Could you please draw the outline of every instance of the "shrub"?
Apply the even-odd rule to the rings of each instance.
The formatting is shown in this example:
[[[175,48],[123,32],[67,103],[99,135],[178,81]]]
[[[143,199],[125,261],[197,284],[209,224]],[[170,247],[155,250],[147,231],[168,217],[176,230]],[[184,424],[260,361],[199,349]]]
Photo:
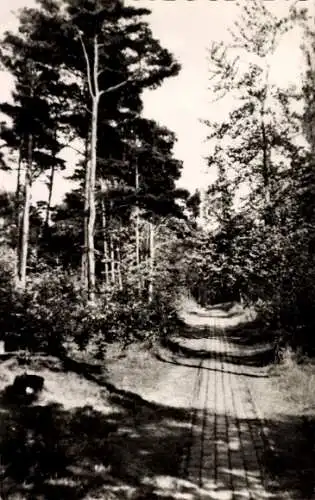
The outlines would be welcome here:
[[[126,345],[131,342],[151,339],[163,334],[176,323],[176,314],[168,295],[158,294],[150,304],[146,298],[139,297],[133,288],[123,292],[115,290],[100,294],[94,306],[87,304],[81,293],[77,276],[60,270],[51,271],[47,270],[33,275],[27,286],[25,293],[21,294],[14,291],[12,269],[0,259],[0,276],[3,277],[0,292],[0,305],[1,309],[0,328],[8,350],[26,349],[32,351],[39,351],[59,356],[70,350],[84,352],[94,357],[102,357],[107,343],[117,340]]]

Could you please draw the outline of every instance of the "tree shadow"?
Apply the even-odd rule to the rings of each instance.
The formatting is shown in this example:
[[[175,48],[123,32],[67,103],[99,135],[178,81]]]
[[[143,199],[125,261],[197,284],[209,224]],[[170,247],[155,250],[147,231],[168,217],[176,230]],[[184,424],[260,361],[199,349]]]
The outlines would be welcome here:
[[[140,494],[147,494],[149,499],[153,487],[149,484],[142,484],[142,480],[153,475],[171,475],[178,469],[183,452],[189,438],[190,411],[152,404],[133,394],[118,390],[109,397],[109,411],[107,415],[88,406],[66,411],[60,404],[39,405],[23,405],[5,404],[6,398],[2,398],[1,405],[0,452],[1,458],[0,497],[8,499],[20,494],[26,499],[83,499],[104,489],[108,491],[118,491],[117,498],[128,498],[133,489]]]
[[[224,361],[231,364],[259,368],[266,367],[275,360],[275,350],[272,344],[258,344],[255,346],[242,346],[241,351],[227,348],[224,352]],[[166,337],[161,342],[162,346],[169,350],[174,354],[182,356],[186,358],[191,358],[209,360],[217,360],[218,356],[218,351],[216,350],[193,348],[183,344],[181,337],[170,338],[172,337]],[[212,329],[211,335],[208,330],[207,338],[221,339],[223,334],[218,331],[213,331]],[[185,338],[189,338],[186,335]]]
[[[190,339],[207,338],[209,335],[209,327],[200,325],[192,326],[191,326],[184,323],[183,324],[179,330],[178,328],[178,333],[180,337]]]
[[[195,418],[195,424],[207,429],[206,440],[202,434],[196,438],[201,442],[200,452],[203,460],[203,470],[186,467],[185,476],[191,481],[212,494],[209,498],[214,499],[229,498],[223,494],[230,491],[234,492],[233,500],[245,500],[251,492],[250,498],[279,498],[286,493],[290,494],[294,500],[313,500],[315,491],[315,479],[314,452],[311,448],[302,428],[300,418],[292,416],[284,419],[279,419],[264,423],[259,419],[238,419],[230,417],[227,424],[226,416],[209,414],[205,416],[199,413]],[[266,424],[269,430],[268,443],[264,431]],[[272,441],[275,448],[269,445]]]
[[[315,494],[315,469],[314,434],[310,435],[310,422],[306,427],[304,419],[298,416],[289,416],[280,420],[274,420],[267,423],[269,430],[269,438],[274,444],[275,451],[267,450],[265,457],[265,465],[279,481],[285,491],[290,491],[293,499],[309,500],[313,499]]]
[[[149,402],[132,393],[114,390],[109,397],[109,412],[105,414],[87,406],[66,411],[62,406],[57,404],[25,406],[1,405],[0,451],[1,457],[1,497],[5,499],[22,498],[29,500],[108,498],[127,499],[175,499],[181,490],[192,500],[200,498],[200,488],[209,493],[208,498],[215,500],[221,498],[220,492],[237,488],[236,483],[242,482],[248,486],[252,478],[260,477],[267,488],[272,492],[274,476],[279,477],[283,489],[295,490],[295,498],[311,499],[308,492],[315,489],[314,455],[301,438],[297,442],[299,424],[293,419],[270,423],[279,452],[275,456],[262,439],[262,422],[258,420],[240,420],[229,418],[227,426],[226,415],[213,414],[201,409],[172,408]],[[240,448],[231,450],[231,441],[237,437]],[[242,500],[248,497],[241,492],[234,498]],[[256,443],[256,458],[252,456],[253,443]],[[288,435],[292,440],[287,449]],[[233,427],[237,435],[232,437]]]
[[[210,310],[206,309],[203,311],[189,311],[188,314],[192,316],[196,316],[202,318],[232,318],[240,315],[239,311],[224,312],[226,311],[219,309],[214,309]]]
[[[224,302],[206,306],[203,308],[209,311],[217,310],[221,310],[225,312],[228,312],[235,306],[239,304],[235,301],[227,301],[229,302]]]
[[[195,361],[194,365],[193,363],[185,362],[185,357],[180,358],[177,356],[170,359],[167,356],[163,355],[159,352],[155,352],[154,355],[156,359],[162,362],[179,366],[182,366],[190,368],[200,369],[207,371],[214,372],[223,372],[227,374],[241,376],[245,376],[251,378],[255,378],[259,379],[264,378],[268,378],[268,374],[263,372],[255,372],[251,370],[245,369],[245,367],[240,371],[239,369],[237,370],[230,369],[225,366],[224,370],[217,367],[213,367],[203,366],[200,368],[200,364],[201,363],[197,364],[198,358],[190,358]]]
[[[274,343],[275,337],[274,332],[266,328],[263,322],[258,318],[254,320],[247,323],[233,326],[229,326],[225,328],[225,335],[228,341],[241,346],[251,346],[259,344],[270,344]]]

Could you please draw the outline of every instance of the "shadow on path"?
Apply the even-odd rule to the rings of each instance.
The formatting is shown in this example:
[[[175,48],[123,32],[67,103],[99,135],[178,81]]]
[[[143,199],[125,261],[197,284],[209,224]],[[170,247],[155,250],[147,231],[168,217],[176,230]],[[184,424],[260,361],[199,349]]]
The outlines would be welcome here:
[[[230,350],[228,349],[225,355],[225,361],[228,363],[245,366],[254,367],[263,367],[268,365],[275,360],[275,352],[273,346],[269,344],[260,344],[252,347],[250,346],[244,346],[240,349],[233,349],[233,342],[230,342]],[[187,358],[206,359],[217,359],[217,350],[212,351],[207,349],[200,349],[197,347],[193,348],[186,345],[180,337],[164,338],[162,342],[162,345],[174,354],[176,354]],[[206,338],[215,338],[220,339],[222,335],[219,330],[210,332],[212,333],[210,334],[208,329]]]
[[[155,352],[154,355],[158,360],[164,363],[173,364],[173,365],[182,366],[195,369],[200,369],[212,372],[223,372],[227,374],[232,375],[243,376],[251,378],[268,378],[267,374],[262,372],[260,373],[255,373],[251,371],[247,370],[241,371],[235,371],[228,369],[221,370],[221,368],[204,366],[200,368],[200,364],[197,363],[198,359],[209,359],[208,357],[204,358],[198,355],[192,357],[194,364],[190,363],[184,363],[185,356],[179,358],[178,356],[170,358],[163,354],[159,352]],[[212,357],[215,359],[215,356]]]
[[[37,500],[63,499],[74,500],[93,498],[142,499],[175,499],[180,491],[185,492],[187,500],[200,498],[198,490],[201,484],[209,499],[221,499],[220,492],[230,491],[236,478],[228,463],[218,463],[213,451],[218,444],[227,450],[229,446],[228,437],[208,435],[206,442],[203,433],[204,425],[212,426],[215,420],[218,427],[225,422],[225,415],[169,408],[148,403],[143,407],[136,398],[114,394],[110,398],[116,410],[106,415],[87,407],[66,411],[59,405],[38,406],[2,409],[0,443],[1,461],[1,497],[7,500],[18,498]],[[275,436],[279,445],[277,457],[267,449],[256,449],[259,459],[266,474],[263,480],[272,492],[272,478],[276,475],[282,477],[283,488],[296,492],[294,498],[311,499],[310,492],[314,490],[315,480],[314,469],[308,469],[310,451],[302,440],[291,438],[298,435],[299,422],[292,420],[273,422]],[[241,437],[243,462],[238,472],[239,476],[247,472],[251,477],[258,476],[261,472],[252,468],[249,458],[253,442],[261,431],[261,421],[244,419],[231,424],[238,426]],[[194,441],[199,438],[206,468],[201,469],[197,462],[195,470],[188,480],[185,461],[192,439],[191,426],[192,418],[194,422]],[[213,479],[219,472],[221,482],[219,488],[213,490]],[[241,500],[247,498],[245,494],[237,497]]]

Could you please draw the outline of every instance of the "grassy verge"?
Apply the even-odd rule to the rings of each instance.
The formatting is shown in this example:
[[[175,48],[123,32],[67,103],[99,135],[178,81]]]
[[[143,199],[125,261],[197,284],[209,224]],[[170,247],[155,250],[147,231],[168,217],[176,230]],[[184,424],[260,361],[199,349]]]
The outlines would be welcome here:
[[[300,359],[299,356],[289,349],[287,349],[282,353],[280,363],[271,367],[270,374],[275,377],[279,388],[283,394],[287,401],[291,402],[294,407],[296,412],[302,415],[315,415],[315,395],[314,391],[315,383],[315,365],[313,361],[305,359]]]
[[[162,380],[167,377],[167,366],[161,371],[161,364],[152,355],[147,342],[132,344],[123,349],[119,343],[114,343],[107,346],[104,362],[110,379],[114,385],[126,390],[135,390],[139,393],[155,386]]]

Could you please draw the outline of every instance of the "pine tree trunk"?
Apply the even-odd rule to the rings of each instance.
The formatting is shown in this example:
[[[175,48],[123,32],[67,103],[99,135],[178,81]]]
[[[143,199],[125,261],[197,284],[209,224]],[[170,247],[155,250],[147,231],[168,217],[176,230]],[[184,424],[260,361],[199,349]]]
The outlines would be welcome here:
[[[22,145],[21,143],[19,150],[18,164],[17,173],[17,181],[16,185],[15,202],[15,207],[16,211],[15,215],[16,219],[17,229],[19,229],[20,225],[20,209],[21,199],[20,201],[21,195],[21,177],[22,157]]]
[[[97,34],[94,35],[93,42],[93,55],[91,58],[88,52],[87,47],[80,31],[78,29],[78,35],[81,42],[84,57],[86,64],[86,68],[87,84],[92,103],[91,138],[91,152],[89,168],[89,181],[87,191],[88,207],[87,236],[87,269],[88,297],[91,302],[95,302],[95,257],[94,236],[96,216],[95,194],[96,182],[97,152],[98,119],[99,103],[101,96],[106,92],[110,92],[116,90],[126,84],[128,80],[112,86],[104,90],[100,90],[99,85],[99,47]]]
[[[138,287],[139,293],[141,292],[141,288],[142,286],[141,282],[140,269],[140,233],[139,206],[138,202],[139,182],[139,178],[138,161],[136,158],[135,167],[135,179],[136,197],[137,195],[136,204],[136,208],[135,231],[136,254],[136,268]]]
[[[22,140],[21,142],[19,152],[18,162],[17,177],[16,189],[15,198],[15,207],[16,241],[16,256],[17,254],[15,274],[17,278],[19,274],[19,258],[21,250],[21,240],[22,242],[21,233],[22,220],[21,213],[21,189],[22,185],[21,180],[22,156]]]
[[[32,167],[33,159],[32,161],[33,149],[33,138],[31,133],[28,138],[28,159],[27,163],[25,176],[24,197],[24,203],[22,219],[21,238],[21,243],[18,247],[18,285],[21,290],[24,291],[26,287],[27,263],[28,254],[29,234],[29,229],[30,207],[31,201]]]
[[[111,280],[112,284],[115,284],[115,253],[114,249],[113,238],[111,234],[110,233],[109,240],[110,257],[111,265]]]
[[[87,73],[87,83],[92,103],[91,131],[90,152],[90,157],[87,165],[86,182],[86,190],[85,195],[87,222],[84,231],[86,231],[86,262],[81,263],[86,266],[88,300],[93,303],[95,300],[95,255],[94,238],[96,215],[95,193],[96,183],[97,151],[98,119],[99,103],[101,95],[98,82],[99,70],[99,49],[97,35],[94,36],[93,45],[93,57],[90,59],[86,46],[81,34],[79,33],[86,65]]]
[[[108,243],[106,235],[104,237],[104,244],[103,242],[104,248],[104,267],[105,285],[108,286],[109,284],[109,254]]]
[[[87,266],[88,274],[87,278],[88,284],[88,298],[92,303],[95,299],[95,257],[94,236],[96,215],[95,196],[96,173],[97,159],[97,144],[98,122],[98,113],[99,97],[97,96],[93,98],[92,113],[91,142],[91,160],[89,166],[90,173],[89,177],[88,194],[88,210],[87,233]]]
[[[45,224],[46,228],[48,228],[50,224],[51,207],[52,201],[52,196],[54,183],[55,171],[55,167],[56,166],[52,165],[50,175],[49,181],[49,185],[48,189],[49,189],[47,205],[46,212]]]
[[[120,245],[118,242],[116,247],[117,269],[117,273],[119,286],[119,290],[123,291],[123,285],[121,267],[121,258]]]
[[[89,202],[88,198],[90,177],[89,160],[89,137],[87,136],[85,144],[85,175],[84,192],[84,196],[83,233],[83,245],[81,261],[81,280],[82,288],[87,291],[88,289],[88,280],[87,259],[88,237],[88,218]]]
[[[104,271],[104,276],[105,286],[107,287],[109,283],[109,265],[108,246],[106,230],[107,230],[106,225],[106,210],[104,201],[102,198],[101,203],[102,227],[103,247]]]
[[[154,290],[154,276],[155,256],[155,252],[154,231],[154,226],[152,222],[149,222],[149,261],[150,265],[149,274],[149,285],[148,298],[149,302],[152,302],[153,298]]]

